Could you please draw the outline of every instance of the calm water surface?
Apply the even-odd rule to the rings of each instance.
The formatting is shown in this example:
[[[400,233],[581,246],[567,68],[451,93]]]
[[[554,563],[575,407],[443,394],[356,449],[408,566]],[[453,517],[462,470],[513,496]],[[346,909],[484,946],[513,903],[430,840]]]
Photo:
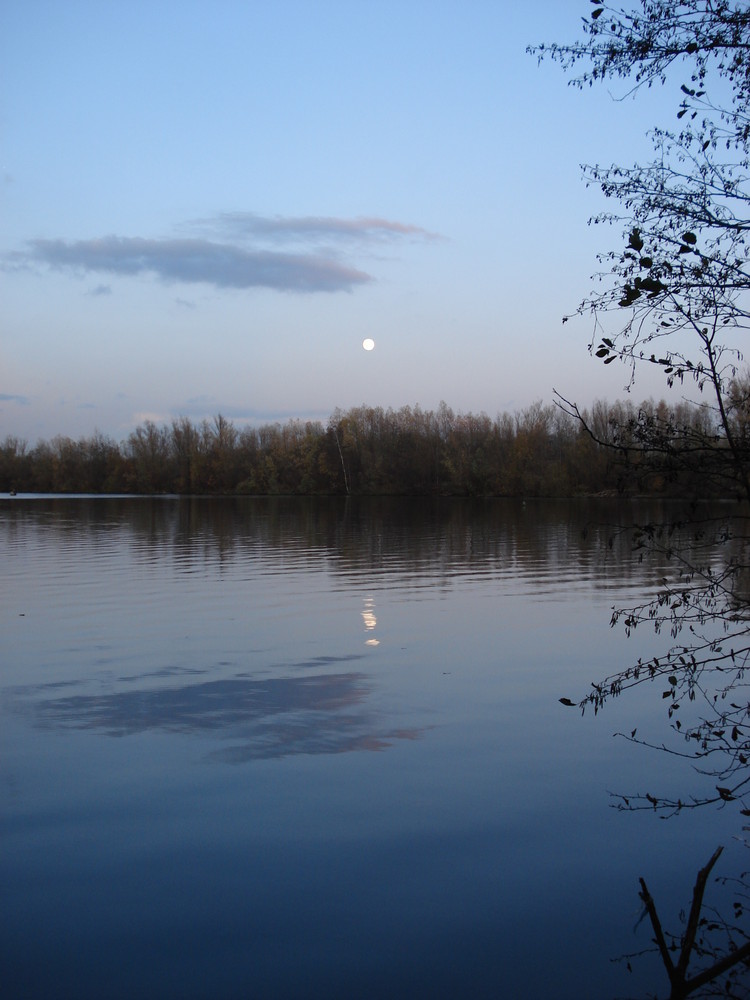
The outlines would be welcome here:
[[[650,934],[639,918],[638,875],[645,876],[668,922],[688,900],[696,871],[734,828],[715,813],[662,822],[650,814],[620,814],[609,808],[608,791],[670,790],[687,776],[678,766],[612,737],[615,731],[664,726],[659,691],[637,692],[594,718],[560,706],[559,696],[578,697],[595,680],[654,648],[652,635],[625,638],[609,628],[610,608],[653,593],[663,568],[634,562],[626,546],[608,545],[610,523],[634,519],[633,508],[605,502],[511,502],[19,497],[0,500],[1,626],[0,725],[2,820],[0,951],[3,995],[10,998],[620,997],[665,989],[658,963],[637,962],[631,975],[611,958],[646,947]]]

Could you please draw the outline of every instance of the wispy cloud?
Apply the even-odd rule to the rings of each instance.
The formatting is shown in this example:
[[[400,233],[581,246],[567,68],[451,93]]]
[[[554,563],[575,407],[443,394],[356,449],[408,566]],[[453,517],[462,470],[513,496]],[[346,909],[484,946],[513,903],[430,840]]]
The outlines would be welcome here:
[[[36,239],[28,243],[26,249],[7,255],[2,263],[7,270],[42,266],[87,274],[101,273],[122,276],[153,275],[163,281],[187,284],[206,283],[220,289],[266,288],[303,293],[351,291],[375,279],[343,258],[364,245],[398,241],[429,241],[440,237],[418,226],[371,217],[344,219],[325,217],[265,217],[245,212],[230,212],[190,223],[185,228],[193,234],[177,238],[124,237],[115,235],[86,239]],[[99,285],[89,294],[104,295],[110,293],[109,285]]]
[[[4,393],[0,393],[0,403],[5,402],[10,402],[25,406],[30,405],[30,399],[24,395]]]
[[[218,234],[225,234],[233,239],[291,243],[298,244],[343,243],[378,243],[402,240],[429,241],[440,239],[439,235],[428,231],[421,227],[375,217],[359,217],[352,219],[316,216],[290,217],[278,216],[266,217],[247,212],[228,212],[218,214],[212,218],[197,220],[191,226]]]

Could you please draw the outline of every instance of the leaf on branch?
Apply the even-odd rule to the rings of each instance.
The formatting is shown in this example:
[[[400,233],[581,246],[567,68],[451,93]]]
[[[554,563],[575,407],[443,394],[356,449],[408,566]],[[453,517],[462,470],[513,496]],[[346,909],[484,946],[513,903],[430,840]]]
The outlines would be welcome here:
[[[640,236],[640,229],[634,228],[629,235],[629,247],[639,252],[641,251],[644,245],[643,241]]]
[[[569,707],[576,707],[576,703],[565,697],[563,697],[558,700],[562,704]]]
[[[595,20],[599,18],[603,12],[604,8],[599,8],[595,10],[591,13],[592,20]]]
[[[730,789],[716,785],[716,789],[723,801],[732,801],[735,797],[732,793]]]
[[[623,297],[619,301],[618,305],[625,307],[629,306],[641,296],[641,291],[639,287],[636,287],[626,284],[623,290]]]
[[[639,288],[649,292],[651,297],[667,289],[666,287],[660,280],[653,278],[647,277],[641,280],[636,279],[637,283],[639,280]]]

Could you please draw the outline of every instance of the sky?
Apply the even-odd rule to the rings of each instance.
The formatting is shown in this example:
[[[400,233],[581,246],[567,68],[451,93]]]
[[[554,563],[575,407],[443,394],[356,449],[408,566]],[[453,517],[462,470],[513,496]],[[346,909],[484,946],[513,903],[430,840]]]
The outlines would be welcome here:
[[[457,412],[513,413],[558,392],[582,404],[624,398],[627,370],[590,357],[591,320],[579,317],[562,324],[591,288],[597,253],[619,245],[618,232],[587,225],[605,202],[581,181],[581,163],[631,163],[648,154],[647,129],[674,120],[677,84],[624,99],[624,84],[577,91],[559,68],[525,53],[531,43],[575,40],[590,5],[582,0],[540,0],[531,6],[505,0],[210,0],[4,0],[0,6],[0,438],[45,439],[101,433],[120,441],[146,419],[165,424],[182,415],[198,422],[221,413],[238,425],[328,418],[337,406],[437,407],[442,399]],[[632,392],[637,400],[665,395],[662,381],[641,379]]]

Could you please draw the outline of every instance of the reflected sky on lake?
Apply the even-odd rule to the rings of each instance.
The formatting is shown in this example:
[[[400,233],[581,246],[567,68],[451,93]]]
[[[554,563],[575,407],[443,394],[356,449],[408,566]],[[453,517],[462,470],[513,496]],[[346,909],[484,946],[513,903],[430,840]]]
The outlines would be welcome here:
[[[646,814],[623,816],[608,808],[608,792],[686,779],[678,761],[654,761],[611,734],[633,729],[660,737],[664,706],[645,689],[585,719],[558,704],[622,662],[655,648],[653,635],[626,638],[609,627],[612,603],[651,593],[666,567],[638,562],[613,526],[633,519],[633,505],[591,501],[543,503],[319,499],[0,499],[2,669],[0,675],[1,882],[0,953],[4,996],[174,1000],[213,998],[492,998],[510,996],[533,1000],[639,995],[662,987],[659,965],[642,965],[628,978],[609,959],[649,943],[646,925],[633,932],[638,915],[637,876],[644,875],[663,906],[677,913],[721,831],[697,814],[670,826]]]

